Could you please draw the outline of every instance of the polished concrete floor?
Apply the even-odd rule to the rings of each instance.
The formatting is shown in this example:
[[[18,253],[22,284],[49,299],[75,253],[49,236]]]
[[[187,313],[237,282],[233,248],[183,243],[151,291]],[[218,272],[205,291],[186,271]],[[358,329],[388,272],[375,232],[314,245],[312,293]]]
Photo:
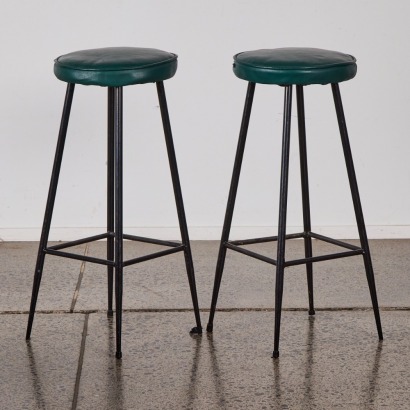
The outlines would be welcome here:
[[[274,267],[240,254],[228,252],[213,333],[192,337],[188,331],[195,325],[182,254],[176,254],[124,269],[123,360],[115,359],[115,323],[106,316],[106,279],[104,266],[47,256],[31,341],[25,342],[25,334],[37,243],[0,243],[0,276],[1,286],[0,309],[0,409],[338,409],[410,409],[410,240],[373,240],[371,245],[385,340],[379,343],[361,256],[314,264],[316,316],[308,317],[305,271],[301,266],[286,270],[279,360],[272,359],[274,324]],[[214,241],[196,241],[192,243],[203,326],[207,323],[218,243]],[[126,243],[126,255],[138,256],[151,251],[151,245]],[[78,248],[77,252],[103,256],[105,243],[96,243]],[[287,250],[287,257],[299,256],[303,250],[302,241],[290,241]],[[257,245],[259,252],[274,256],[272,244]],[[332,246],[314,242],[315,253],[327,253]]]

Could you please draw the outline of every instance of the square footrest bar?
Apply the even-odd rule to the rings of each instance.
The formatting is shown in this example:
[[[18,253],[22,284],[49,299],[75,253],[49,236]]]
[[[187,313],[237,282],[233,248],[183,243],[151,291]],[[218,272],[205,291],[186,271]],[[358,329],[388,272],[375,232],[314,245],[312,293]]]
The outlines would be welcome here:
[[[360,255],[364,253],[363,249],[354,245],[338,240],[311,232],[304,232],[300,233],[290,234],[286,235],[286,240],[291,239],[312,238],[348,249],[349,251],[334,253],[325,255],[315,256],[287,261],[285,261],[284,266],[286,267],[309,263]],[[277,260],[274,259],[242,247],[240,246],[261,243],[272,242],[278,240],[278,236],[272,236],[268,237],[231,241],[225,242],[224,245],[227,248],[254,258],[273,265],[277,265]]]
[[[94,263],[115,267],[115,262],[110,260],[84,255],[61,251],[63,249],[104,239],[110,238],[114,238],[115,234],[111,232],[101,234],[92,236],[77,240],[51,246],[44,249],[44,252],[47,254]],[[172,249],[167,249],[124,261],[122,265],[123,267],[146,261],[185,250],[185,245],[178,242],[168,241],[125,234],[124,233],[123,239],[129,240],[137,242],[141,242],[170,247]]]

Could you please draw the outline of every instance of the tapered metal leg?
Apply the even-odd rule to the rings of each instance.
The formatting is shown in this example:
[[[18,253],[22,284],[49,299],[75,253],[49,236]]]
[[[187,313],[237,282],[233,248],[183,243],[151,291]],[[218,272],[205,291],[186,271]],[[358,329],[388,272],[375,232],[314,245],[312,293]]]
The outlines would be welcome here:
[[[235,160],[231,182],[227,205],[218,256],[214,282],[213,292],[210,313],[207,328],[208,333],[213,331],[213,323],[216,307],[224,266],[227,249],[225,245],[229,238],[235,203],[241,168],[245,146],[254,95],[255,89],[255,83],[249,82],[248,85],[247,92],[238,142]]]
[[[121,344],[122,320],[123,275],[123,125],[123,91],[122,87],[115,87],[113,90],[113,105],[114,109],[113,122],[114,146],[114,183],[115,187],[114,191],[115,213],[114,221],[115,223],[115,242],[114,246],[115,260],[115,293],[116,315],[116,356],[118,359],[122,357]]]
[[[108,104],[107,145],[107,231],[110,235],[114,233],[114,208],[115,210],[114,201],[114,88],[108,86]],[[107,316],[112,317],[113,315],[113,272],[114,270],[112,266],[107,266],[108,298],[108,303]],[[114,261],[114,243],[115,241],[113,236],[108,236],[107,241],[107,260]]]
[[[308,169],[307,157],[306,138],[305,115],[303,85],[297,85],[296,87],[299,139],[300,163],[302,197],[304,232],[304,237],[305,257],[308,258],[312,256],[312,241],[309,235],[311,231],[310,201],[309,196]],[[313,282],[313,265],[310,261],[306,265],[309,306],[309,315],[315,315],[314,305]]]
[[[292,86],[285,86],[283,129],[282,151],[281,168],[280,196],[279,205],[278,239],[277,248],[276,282],[275,295],[275,325],[273,358],[279,357],[279,347],[280,329],[282,305],[285,259],[286,227],[287,206],[288,188],[289,155],[290,149],[291,110],[292,106]]]
[[[42,230],[34,276],[34,278],[28,323],[26,335],[26,340],[30,339],[31,332],[34,316],[42,275],[44,263],[45,255],[44,249],[46,248],[48,240],[57,189],[63,154],[67,131],[71,108],[75,84],[68,84],[67,87],[64,105],[57,144],[50,184]]]
[[[174,146],[165,92],[163,82],[156,82],[157,89],[165,138],[171,174],[175,199],[181,235],[182,242],[185,247],[184,252],[185,261],[187,273],[193,305],[196,322],[196,326],[190,331],[193,333],[202,334],[202,329],[198,301],[195,279],[194,269],[185,213],[181,188]]]
[[[331,85],[332,89],[342,143],[350,186],[354,207],[361,245],[364,252],[363,256],[367,279],[371,297],[375,318],[379,339],[383,341],[383,336],[379,310],[375,281],[368,241],[361,204],[353,160],[348,135],[344,113],[340,92],[339,85],[336,83]]]

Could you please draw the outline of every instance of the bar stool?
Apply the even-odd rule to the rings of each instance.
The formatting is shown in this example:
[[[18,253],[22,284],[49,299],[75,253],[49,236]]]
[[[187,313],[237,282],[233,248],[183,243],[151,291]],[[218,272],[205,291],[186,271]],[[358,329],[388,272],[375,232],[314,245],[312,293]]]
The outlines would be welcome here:
[[[340,82],[352,79],[357,72],[356,59],[352,56],[338,52],[311,48],[283,48],[279,49],[266,49],[244,52],[235,55],[233,69],[235,76],[248,82],[248,87],[231,183],[217,262],[211,306],[207,331],[212,333],[215,312],[224,266],[227,249],[233,250],[276,266],[275,311],[275,325],[273,358],[279,357],[279,344],[284,274],[284,268],[302,264],[306,265],[310,315],[315,315],[313,296],[313,274],[312,263],[322,261],[358,255],[363,255],[365,268],[379,339],[383,339],[374,275],[357,183],[345,120],[339,87]],[[284,86],[284,106],[279,209],[278,236],[231,241],[229,237],[247,133],[256,83]],[[304,104],[304,86],[315,84],[330,84],[331,84],[348,176],[360,239],[360,247],[312,232],[311,228]],[[296,234],[286,234],[286,222],[292,97],[292,85],[296,87],[302,196],[304,231]],[[285,247],[286,239],[304,238],[305,258],[294,260],[285,260]],[[266,242],[277,241],[277,259],[272,259],[241,246]],[[312,255],[312,238],[345,248],[343,252],[317,256]]]
[[[61,56],[55,60],[54,73],[58,79],[68,83],[49,190],[36,264],[26,339],[30,339],[31,332],[45,258],[47,254],[101,264],[107,266],[108,285],[108,316],[113,316],[113,274],[115,270],[116,351],[116,358],[122,358],[121,341],[123,278],[123,268],[138,263],[178,252],[183,252],[197,326],[190,331],[198,334],[202,333],[191,250],[169,117],[163,81],[174,76],[177,69],[177,55],[156,49],[125,47],[115,47],[77,51]],[[75,84],[106,86],[108,90],[108,141],[107,182],[107,232],[102,234],[48,247],[48,240],[67,130]],[[160,240],[124,234],[123,227],[123,87],[128,85],[150,83],[156,84],[173,186],[182,242]],[[167,249],[143,256],[123,261],[123,239],[165,246]],[[75,254],[64,250],[69,247],[102,239],[107,239],[107,259]]]

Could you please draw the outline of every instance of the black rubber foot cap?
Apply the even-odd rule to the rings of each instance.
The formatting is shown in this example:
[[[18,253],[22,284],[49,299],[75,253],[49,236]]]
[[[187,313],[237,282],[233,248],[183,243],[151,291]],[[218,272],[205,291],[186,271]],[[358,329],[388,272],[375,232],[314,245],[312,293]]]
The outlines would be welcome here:
[[[279,356],[279,351],[273,351],[272,358],[278,358]]]
[[[309,310],[309,315],[315,315],[315,310]]]
[[[202,334],[202,327],[194,327],[190,330],[190,334]]]
[[[208,324],[206,329],[207,331],[207,332],[211,333],[213,330],[213,324]]]
[[[121,359],[122,357],[122,352],[116,352],[116,357],[117,359]]]
[[[108,310],[107,313],[107,317],[113,317],[113,310]]]

